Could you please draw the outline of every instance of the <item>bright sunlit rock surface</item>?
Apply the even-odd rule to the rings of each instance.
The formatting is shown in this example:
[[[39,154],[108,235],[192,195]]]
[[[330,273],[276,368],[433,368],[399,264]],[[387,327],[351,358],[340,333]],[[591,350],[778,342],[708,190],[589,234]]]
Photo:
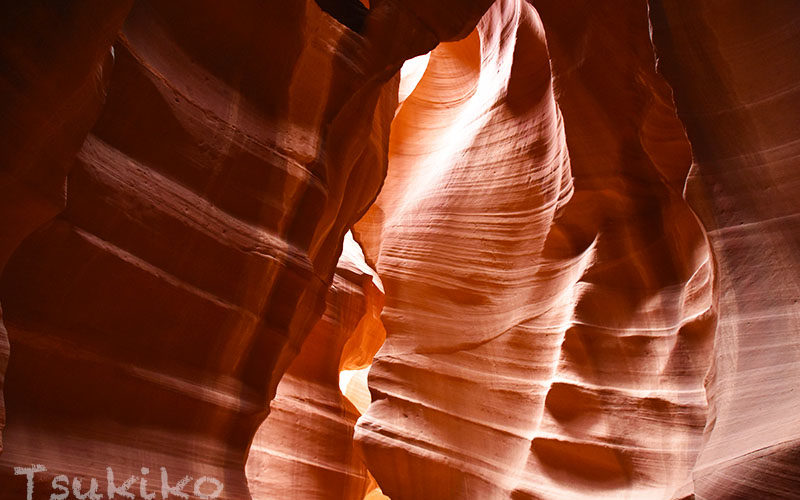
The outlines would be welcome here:
[[[0,500],[91,498],[201,498],[285,500],[719,500],[800,498],[800,58],[800,3],[795,0],[689,2],[677,0],[230,0],[77,0],[5,2],[0,17],[0,480]]]

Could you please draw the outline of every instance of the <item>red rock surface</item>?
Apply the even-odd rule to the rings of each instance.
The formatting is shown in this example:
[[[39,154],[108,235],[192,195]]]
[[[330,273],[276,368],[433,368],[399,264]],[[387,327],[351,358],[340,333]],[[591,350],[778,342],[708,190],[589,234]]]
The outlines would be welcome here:
[[[708,435],[693,472],[697,498],[800,498],[800,221],[800,203],[796,194],[800,181],[800,58],[800,3],[782,0],[766,4],[731,0],[689,9],[680,2],[663,0],[651,9],[655,47],[661,70],[674,90],[677,109],[693,147],[693,164],[686,183],[685,197],[705,225],[716,259],[719,284],[719,324],[715,337],[714,365],[706,387],[711,409],[707,427]]]
[[[361,500],[371,487],[366,468],[353,443],[354,426],[361,412],[339,391],[339,369],[352,370],[368,367],[382,340],[374,333],[383,304],[383,293],[380,281],[366,264],[359,246],[348,235],[327,300],[328,304],[322,319],[318,322],[279,384],[269,415],[256,434],[248,456],[247,472],[250,491],[254,498],[273,499],[288,498],[344,500]]]
[[[388,335],[369,376],[376,398],[356,431],[370,469],[390,498],[660,498],[678,491],[689,480],[693,462],[701,445],[707,410],[703,381],[710,364],[714,325],[712,271],[709,247],[701,226],[680,193],[689,163],[689,147],[670,105],[669,89],[655,72],[645,5],[586,2],[567,10],[557,3],[496,2],[470,38],[434,49],[426,73],[393,121],[388,177],[380,196],[357,229],[386,287],[385,327]],[[576,26],[586,35],[576,41]]]
[[[0,191],[0,272],[16,248],[26,237],[64,209],[66,195],[66,177],[75,160],[76,153],[99,113],[104,102],[113,61],[111,45],[131,5],[131,1],[109,2],[89,0],[56,6],[36,1],[3,4],[0,20],[0,56],[3,62],[0,83]],[[2,397],[9,348],[2,308],[0,306],[0,393]],[[0,452],[3,448],[2,435],[5,419],[3,398],[0,397]]]
[[[723,499],[800,498],[800,238],[797,162],[800,157],[800,5],[795,0],[687,2],[672,0],[324,0],[297,2],[31,0],[2,3],[0,21],[0,315],[0,431],[0,500],[26,499],[26,481],[13,467],[39,465],[33,498],[48,498],[55,475],[98,481],[106,498],[106,467],[113,467],[119,483],[132,474],[145,477],[156,494],[163,466],[174,484],[182,475],[217,477],[229,499]]]
[[[37,478],[45,489],[54,474],[103,478],[107,466],[126,477],[144,466],[156,471],[164,465],[174,477],[210,475],[224,480],[226,498],[246,497],[244,466],[247,450],[280,377],[321,312],[347,226],[356,220],[376,195],[383,176],[388,127],[396,103],[396,80],[390,80],[405,57],[374,48],[310,4],[249,1],[224,6],[217,2],[137,2],[128,15],[113,47],[114,66],[104,107],[94,127],[84,113],[93,112],[59,74],[61,61],[45,57],[43,74],[18,72],[60,94],[51,98],[79,116],[81,123],[65,123],[63,132],[49,130],[59,116],[39,117],[40,109],[24,103],[39,96],[10,96],[9,108],[31,121],[30,133],[19,132],[37,153],[60,154],[52,138],[75,141],[73,153],[63,159],[72,167],[66,187],[66,207],[56,215],[17,246],[4,269],[0,291],[12,353],[6,375],[7,428],[0,463],[0,498],[16,498],[25,492],[25,478],[13,476],[13,466],[40,463],[49,469]],[[10,8],[21,29],[34,29],[39,16],[99,37],[104,11],[91,1],[62,7],[45,2]],[[77,36],[60,32],[29,47],[10,36],[4,37],[11,63],[50,49],[76,63],[89,55],[111,53],[111,36],[101,48],[58,44]],[[42,160],[43,176],[53,175],[63,199],[65,167]],[[25,157],[9,175],[14,180],[39,173]],[[4,115],[4,126],[15,128],[14,115]],[[19,141],[4,147],[14,157]],[[273,50],[274,40],[281,39],[282,50]],[[99,67],[85,71],[98,79]]]

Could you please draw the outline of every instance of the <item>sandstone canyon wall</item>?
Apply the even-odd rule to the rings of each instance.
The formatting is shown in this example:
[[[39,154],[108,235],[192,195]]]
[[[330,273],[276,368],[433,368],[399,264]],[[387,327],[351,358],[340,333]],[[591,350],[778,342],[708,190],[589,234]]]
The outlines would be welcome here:
[[[381,281],[366,264],[360,248],[351,237],[347,237],[330,291],[325,315],[314,327],[303,347],[281,380],[269,415],[256,434],[249,453],[247,472],[251,494],[256,498],[280,498],[275,492],[281,492],[284,498],[361,500],[374,486],[353,442],[354,425],[361,412],[340,390],[339,371],[361,369],[368,366],[383,340],[376,332],[380,329],[380,316],[384,296]]]
[[[33,498],[48,498],[60,474],[85,493],[94,477],[105,499],[108,468],[120,484],[131,475],[130,499],[160,493],[165,472],[173,486],[184,476],[217,478],[223,486],[219,499],[733,499],[800,498],[800,206],[793,191],[800,183],[800,4],[794,0],[681,2],[676,0],[475,0],[161,1],[3,1],[0,28],[0,376],[0,500],[27,498],[29,483],[17,468],[39,464]],[[183,491],[190,498],[208,497],[187,482]]]
[[[714,366],[707,384],[713,428],[694,468],[697,498],[797,498],[800,494],[800,388],[800,206],[795,189],[800,185],[800,127],[800,3],[775,1],[767,4],[738,1],[717,2],[691,9],[677,1],[654,2],[651,13],[658,64],[675,92],[676,107],[694,148],[693,165],[686,184],[685,197],[705,225],[716,257],[719,283],[719,326],[716,332]]]
[[[390,498],[656,498],[681,494],[701,445],[707,409],[703,380],[710,364],[715,321],[712,259],[702,227],[680,193],[690,161],[689,145],[671,106],[669,89],[655,71],[645,5],[628,2],[579,2],[567,10],[559,2],[496,2],[470,38],[434,49],[425,75],[393,121],[387,180],[379,198],[356,228],[386,287],[385,325],[388,337],[369,375],[375,399],[357,430],[369,468]]]
[[[160,466],[174,477],[207,475],[223,479],[226,498],[247,498],[244,464],[252,437],[265,416],[279,380],[323,311],[345,232],[375,198],[385,174],[389,126],[397,101],[397,72],[403,62],[472,27],[485,9],[478,1],[449,17],[421,2],[387,3],[370,10],[359,35],[323,12],[315,2],[105,2],[4,2],[3,7],[3,186],[11,195],[3,198],[3,271],[0,298],[4,309],[0,367],[5,368],[4,399],[8,407],[0,476],[2,498],[26,496],[26,478],[15,475],[14,466],[44,465],[34,484],[45,497],[52,479],[63,473],[85,485],[111,468],[125,478],[152,470],[149,480],[157,485]]]

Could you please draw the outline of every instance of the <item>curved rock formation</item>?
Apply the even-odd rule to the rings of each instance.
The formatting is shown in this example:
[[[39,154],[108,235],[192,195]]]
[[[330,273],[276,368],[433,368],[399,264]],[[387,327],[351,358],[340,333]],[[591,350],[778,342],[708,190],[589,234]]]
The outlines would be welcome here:
[[[411,498],[660,498],[690,482],[691,467],[700,448],[707,411],[702,381],[709,366],[714,323],[711,256],[702,228],[679,192],[689,164],[689,146],[671,107],[669,89],[656,74],[644,4],[586,2],[569,11],[552,2],[497,1],[468,39],[434,49],[425,74],[393,121],[388,176],[378,200],[356,229],[385,285],[387,340],[370,372],[370,386],[376,398],[356,431],[370,468],[385,493],[395,500]],[[609,72],[607,52],[617,55]],[[576,25],[585,37],[575,39]]]
[[[0,56],[2,63],[0,80],[0,192],[0,273],[21,241],[64,209],[66,177],[75,160],[75,155],[98,115],[105,98],[113,57],[110,47],[133,1],[107,2],[99,0],[83,0],[56,5],[43,1],[33,0],[3,5],[0,23]],[[5,420],[3,390],[9,347],[0,304],[0,452],[3,448],[2,436]]]
[[[66,210],[17,246],[2,276],[1,298],[12,348],[5,389],[9,409],[0,498],[15,498],[25,494],[25,478],[14,477],[12,466],[40,463],[48,467],[35,483],[46,489],[54,475],[105,477],[105,467],[113,467],[121,477],[164,466],[172,476],[213,476],[223,481],[228,499],[247,496],[243,469],[246,451],[283,371],[318,318],[346,230],[374,198],[382,180],[382,160],[396,100],[396,80],[387,83],[406,56],[371,52],[371,46],[311,4],[284,5],[252,1],[223,6],[217,2],[139,2],[134,5],[114,46],[115,64],[103,112],[80,148],[66,187]],[[283,51],[272,51],[274,36],[281,36]],[[81,110],[90,108],[74,99],[68,103]],[[59,67],[46,80],[55,86]],[[77,126],[66,124],[69,134],[80,134]]]
[[[153,2],[135,2],[19,2],[3,6],[3,98],[2,187],[12,195],[3,198],[0,296],[4,313],[0,339],[0,369],[7,363],[6,327],[12,351],[3,389],[10,409],[4,451],[0,458],[0,498],[25,496],[26,482],[13,468],[35,462],[46,467],[33,481],[40,491],[61,473],[87,483],[110,467],[126,477],[166,467],[173,476],[210,476],[222,479],[226,498],[247,497],[244,468],[247,450],[283,372],[322,313],[345,232],[376,196],[385,172],[389,124],[397,104],[397,72],[403,62],[473,28],[489,0],[462,3],[457,16],[446,15],[453,1],[431,8],[425,1],[381,2],[370,9],[358,34],[323,12],[315,2]]]
[[[251,494],[258,499],[362,500],[371,485],[363,460],[356,452],[353,441],[354,426],[361,412],[339,391],[339,369],[358,369],[367,366],[383,340],[374,335],[375,323],[383,306],[383,293],[380,281],[365,263],[359,247],[350,237],[346,237],[344,249],[327,300],[327,308],[323,317],[315,326],[279,384],[276,396],[271,403],[271,412],[256,434],[250,450],[246,469]]]
[[[789,0],[762,4],[733,0],[689,8],[677,1],[651,1],[655,48],[661,69],[675,91],[676,107],[693,146],[693,166],[686,185],[686,199],[702,219],[716,257],[720,283],[719,304],[720,321],[715,338],[714,368],[706,385],[710,404],[709,435],[693,472],[697,498],[800,498],[800,389],[800,273],[800,209],[795,188],[800,185],[798,123],[800,112],[800,4]]]
[[[112,496],[107,473],[134,498],[325,499],[701,499],[800,498],[800,391],[800,238],[797,118],[800,114],[800,5],[796,0],[689,2],[673,0],[446,0],[164,1],[32,0],[3,3],[0,30],[0,396],[0,500],[79,497],[98,482],[97,500]]]

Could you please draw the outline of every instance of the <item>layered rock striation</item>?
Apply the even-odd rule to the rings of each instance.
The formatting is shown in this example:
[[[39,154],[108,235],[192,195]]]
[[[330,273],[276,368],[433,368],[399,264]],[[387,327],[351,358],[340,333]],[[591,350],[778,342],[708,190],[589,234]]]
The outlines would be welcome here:
[[[254,498],[267,499],[299,498],[313,500],[361,500],[374,487],[363,460],[354,446],[353,433],[359,410],[340,390],[340,371],[367,368],[381,343],[379,317],[383,304],[382,283],[365,263],[360,248],[348,234],[327,299],[327,308],[322,318],[313,328],[302,348],[279,383],[276,396],[272,401],[270,414],[257,432],[250,448],[246,470],[251,493]]]
[[[800,296],[797,186],[800,20],[798,2],[628,0],[325,0],[290,2],[33,0],[3,4],[0,20],[0,403],[0,500],[49,497],[59,489],[78,497],[96,482],[104,498],[114,470],[117,486],[131,476],[130,494],[206,498],[218,482],[214,497],[236,499],[689,499],[800,498],[800,392]],[[37,466],[30,482],[18,467]]]
[[[708,419],[709,435],[693,471],[696,498],[800,498],[800,427],[797,416],[800,409],[800,272],[800,210],[795,187],[800,185],[798,125],[800,114],[800,63],[794,55],[800,51],[800,5],[787,0],[761,4],[732,0],[690,9],[676,1],[651,1],[654,46],[661,70],[674,90],[676,107],[693,147],[693,164],[686,183],[685,196],[707,230],[717,263],[719,286],[719,324],[715,336],[714,363],[706,387],[711,410]]]
[[[682,494],[701,446],[708,411],[703,383],[709,368],[716,321],[713,262],[704,230],[680,192],[690,164],[690,148],[672,106],[669,88],[655,70],[645,4],[584,2],[570,10],[551,2],[495,2],[469,38],[434,49],[424,75],[400,108],[392,125],[387,179],[378,200],[356,227],[357,234],[386,287],[386,306],[382,317],[388,337],[369,375],[375,400],[356,430],[369,467],[390,498],[656,498]]]
[[[32,484],[45,496],[52,480],[63,474],[85,484],[112,469],[125,478],[140,475],[158,490],[158,469],[167,468],[172,478],[209,476],[224,483],[224,498],[247,498],[244,465],[251,440],[265,416],[281,376],[322,314],[346,232],[375,198],[385,175],[389,127],[397,102],[397,72],[403,62],[471,29],[489,1],[461,5],[458,16],[444,16],[450,5],[431,7],[424,2],[385,2],[369,10],[358,33],[322,11],[317,2],[114,2],[76,1],[3,4],[2,39],[3,94],[2,183],[3,189],[0,297],[3,307],[0,353],[8,418],[0,464],[0,498],[26,496],[26,481],[13,467],[42,464]]]
[[[41,85],[67,95],[45,96],[80,117],[64,116],[63,131],[51,129],[61,117],[40,117],[45,111],[18,102],[21,123],[30,123],[30,135],[18,131],[38,155],[63,154],[52,141],[69,139],[74,150],[63,153],[64,166],[43,160],[40,165],[22,157],[9,175],[15,182],[28,176],[50,177],[65,206],[35,220],[39,227],[15,248],[3,271],[0,293],[12,352],[3,389],[9,410],[2,464],[2,498],[25,496],[25,478],[13,476],[13,466],[42,463],[48,470],[38,475],[36,484],[47,489],[53,476],[104,477],[108,466],[125,478],[149,467],[156,490],[159,467],[166,467],[173,478],[213,476],[224,482],[226,499],[247,497],[243,461],[282,374],[322,312],[346,227],[357,219],[377,193],[383,174],[388,128],[396,102],[396,82],[391,78],[404,57],[377,51],[313,4],[137,2],[126,17],[114,12],[123,29],[113,29],[105,47],[67,46],[63,55],[78,59],[99,53],[114,69],[87,65],[88,80],[75,83],[88,100],[94,91],[107,89],[104,105],[94,125],[87,114],[93,110],[71,87],[59,88],[61,61],[47,58]],[[93,2],[72,6],[34,5],[31,15],[76,23],[75,30],[85,31],[105,13]],[[55,46],[74,35],[57,32],[45,44]],[[70,8],[87,17],[73,20]],[[18,143],[5,149],[21,155]],[[26,47],[9,39],[17,52]],[[272,50],[278,38],[284,49]],[[15,208],[34,216],[27,206]]]

